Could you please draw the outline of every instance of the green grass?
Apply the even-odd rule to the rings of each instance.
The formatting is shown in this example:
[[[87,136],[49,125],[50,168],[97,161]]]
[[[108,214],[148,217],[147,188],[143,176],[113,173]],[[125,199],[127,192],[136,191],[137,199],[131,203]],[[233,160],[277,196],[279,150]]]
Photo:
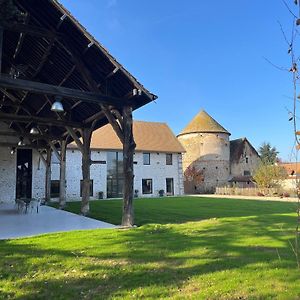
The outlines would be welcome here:
[[[135,201],[136,222],[140,227],[128,230],[94,230],[55,234],[50,234],[33,238],[5,241],[0,241],[0,298],[27,299],[206,299],[300,299],[300,273],[289,241],[293,241],[296,218],[296,203],[265,202],[261,201],[182,197],[178,198],[140,199]],[[121,200],[91,202],[92,216],[117,224],[120,222]],[[70,203],[69,210],[78,211],[80,203]]]

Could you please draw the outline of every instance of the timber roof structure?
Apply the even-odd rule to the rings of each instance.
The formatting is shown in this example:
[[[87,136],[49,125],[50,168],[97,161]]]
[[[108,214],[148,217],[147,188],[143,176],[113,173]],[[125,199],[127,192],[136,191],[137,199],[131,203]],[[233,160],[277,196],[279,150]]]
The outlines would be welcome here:
[[[70,133],[70,127],[78,137],[82,136],[81,129],[87,127],[96,129],[108,123],[107,111],[111,112],[111,116],[116,119],[124,106],[130,106],[134,110],[158,98],[145,88],[97,41],[84,28],[61,4],[54,0],[6,0],[14,5],[16,9],[6,12],[1,6],[0,21],[0,122],[4,122],[19,136],[27,137],[33,147],[42,148],[49,141],[55,142],[64,138],[69,144],[74,138]],[[64,109],[64,113],[51,112],[51,107],[57,97],[61,99]],[[33,125],[38,127],[40,134],[32,138],[28,132]]]
[[[230,135],[230,133],[223,127],[205,111],[201,110],[192,120],[182,131],[178,136],[191,133],[225,133]]]
[[[135,151],[153,152],[174,153],[181,153],[185,152],[185,150],[166,123],[152,122],[137,121],[133,121],[133,133],[136,145]],[[107,125],[94,131],[92,136],[91,143],[91,149],[108,150],[122,150],[122,145],[119,139],[110,124]],[[72,143],[69,147],[76,147],[76,143]]]

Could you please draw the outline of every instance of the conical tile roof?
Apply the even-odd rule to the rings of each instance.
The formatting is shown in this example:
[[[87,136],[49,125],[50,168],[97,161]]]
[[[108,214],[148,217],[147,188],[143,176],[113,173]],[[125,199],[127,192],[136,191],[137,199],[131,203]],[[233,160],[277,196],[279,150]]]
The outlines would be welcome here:
[[[179,135],[179,136],[184,134],[191,133],[196,133],[201,132],[205,133],[209,132],[220,133],[225,133],[230,135],[230,133],[215,120],[205,111],[201,110],[192,120],[183,130]]]

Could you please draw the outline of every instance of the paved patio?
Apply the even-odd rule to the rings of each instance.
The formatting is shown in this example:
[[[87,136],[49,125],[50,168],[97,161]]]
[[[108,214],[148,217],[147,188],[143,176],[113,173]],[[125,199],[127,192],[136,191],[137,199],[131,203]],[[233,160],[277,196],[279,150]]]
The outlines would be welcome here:
[[[14,204],[0,203],[0,240],[32,236],[54,232],[64,232],[68,231],[89,229],[104,228],[116,228],[116,226],[114,225],[71,213],[46,206],[40,206],[38,215],[35,210],[26,214],[18,212]]]

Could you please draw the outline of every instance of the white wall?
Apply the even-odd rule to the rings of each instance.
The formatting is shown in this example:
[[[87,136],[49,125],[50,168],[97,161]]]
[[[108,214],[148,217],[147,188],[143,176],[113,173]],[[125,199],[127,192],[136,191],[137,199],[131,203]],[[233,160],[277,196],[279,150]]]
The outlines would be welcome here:
[[[14,202],[16,195],[16,163],[17,153],[11,154],[11,149],[8,147],[0,147],[0,201],[7,202]],[[45,194],[45,167],[42,161],[41,162],[39,156],[33,149],[32,162],[32,197],[35,198],[40,199],[44,198]]]
[[[166,178],[173,178],[174,186],[174,195],[183,195],[182,160],[181,154],[173,153],[173,165],[166,165],[166,153],[150,153],[150,165],[143,165],[143,153],[137,152],[134,157],[134,161],[138,163],[134,165],[134,189],[138,190],[139,197],[158,197],[158,191],[162,189],[166,192]],[[16,154],[12,155],[9,147],[0,147],[0,169],[1,173],[0,180],[0,200],[13,202],[15,201],[16,181]],[[66,195],[68,200],[80,200],[80,181],[82,177],[81,164],[81,154],[79,150],[75,150],[68,149],[66,159],[66,181],[67,179]],[[43,199],[45,196],[45,166],[37,152],[33,150],[32,175],[32,198]],[[93,181],[93,197],[97,198],[100,191],[104,192],[104,198],[106,198],[107,188],[106,184],[107,168],[107,164],[93,164],[91,167],[91,178]],[[142,179],[152,179],[153,189],[153,194],[142,194]],[[92,160],[103,161],[107,162],[107,152],[101,151],[92,151]],[[52,180],[59,180],[59,164],[52,164],[51,177]]]
[[[166,153],[150,153],[150,165],[143,165],[143,153],[137,152],[134,156],[134,161],[138,163],[134,165],[134,189],[138,190],[139,197],[154,197],[158,196],[158,191],[162,189],[166,192],[166,178],[173,178],[174,182],[174,194],[179,195],[183,194],[182,161],[181,154],[173,154],[173,165],[166,165]],[[66,182],[67,180],[66,194],[68,200],[80,200],[80,179],[82,178],[81,163],[81,151],[74,149],[75,150],[68,149],[66,157]],[[93,182],[94,199],[98,197],[98,192],[102,191],[105,199],[107,195],[107,183],[106,179],[107,173],[107,164],[93,164],[91,167],[91,178]],[[153,187],[153,193],[142,195],[142,179],[152,179]],[[107,152],[94,150],[91,152],[92,160],[107,161]],[[59,180],[59,164],[52,164],[52,171],[51,180]]]
[[[66,160],[66,196],[68,200],[80,200],[80,181],[82,178],[82,171],[81,167],[82,163],[82,155],[80,151],[76,149],[67,149]],[[106,197],[106,164],[92,164],[90,171],[90,177],[93,182],[93,198],[98,198],[98,192],[103,191],[105,199]],[[92,151],[91,156],[92,160],[102,161],[106,161],[106,152],[102,151]],[[51,177],[52,180],[59,180],[59,171],[60,165],[56,163],[52,164]],[[54,157],[52,160],[55,161]]]
[[[16,155],[12,155],[9,148],[7,147],[0,147],[0,175],[1,173],[0,180],[0,201],[8,202],[15,201],[16,185]]]
[[[45,198],[45,166],[38,153],[34,150],[33,149],[32,160],[32,197],[37,199],[41,199]]]
[[[150,165],[143,165],[143,152],[136,152],[134,156],[134,161],[138,163],[134,165],[134,189],[137,189],[139,197],[158,197],[158,191],[162,189],[166,192],[166,178],[173,178],[174,184],[174,195],[182,195],[183,193],[182,163],[182,159],[181,154],[173,153],[173,165],[166,165],[166,153],[150,153]],[[142,179],[152,179],[152,194],[142,194]]]

